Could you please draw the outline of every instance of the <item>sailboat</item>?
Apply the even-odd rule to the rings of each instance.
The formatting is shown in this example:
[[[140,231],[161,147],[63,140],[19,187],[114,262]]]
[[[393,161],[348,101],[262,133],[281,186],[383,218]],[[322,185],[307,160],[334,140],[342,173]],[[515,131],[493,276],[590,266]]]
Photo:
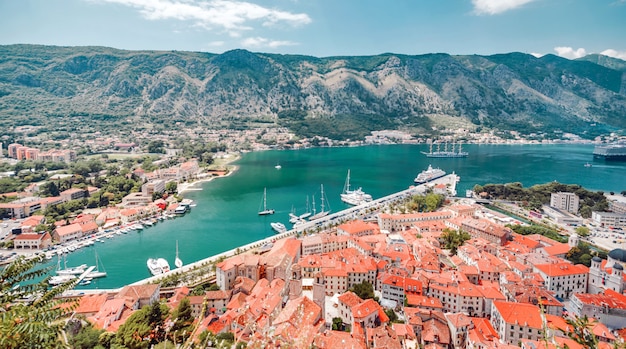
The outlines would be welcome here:
[[[67,265],[65,255],[64,257],[64,269],[61,269],[60,262],[60,256],[59,258],[56,273],[58,275],[77,275],[81,274],[87,269],[87,265],[85,264],[76,267],[72,267],[68,268]]]
[[[329,214],[330,213],[330,209],[326,211],[325,208],[325,204],[327,200],[324,194],[324,188],[322,183],[321,188],[321,201],[320,208],[321,208],[320,212],[316,212],[315,209],[315,201],[313,196],[313,214],[309,218],[310,221],[318,219],[323,217]]]
[[[341,200],[346,203],[352,205],[358,205],[372,201],[372,196],[364,192],[361,187],[355,190],[350,190],[350,171],[348,168],[348,171],[345,184],[344,185],[343,193],[340,196]]]
[[[280,170],[282,167],[278,162],[276,166],[275,164],[275,168],[278,170]]]
[[[85,277],[88,278],[95,278],[106,277],[107,275],[106,271],[104,270],[104,266],[102,266],[102,271],[98,270],[101,268],[99,268],[101,263],[98,257],[97,251],[96,253],[95,251],[95,256],[96,262],[95,269],[88,273]]]
[[[262,203],[263,209],[258,212],[259,215],[270,215],[275,213],[276,212],[272,209],[267,209],[266,202],[266,188],[264,188],[263,200]]]
[[[176,256],[175,261],[174,263],[177,268],[181,268],[183,266],[183,262],[182,261],[179,257],[178,244],[178,240],[176,240]]]

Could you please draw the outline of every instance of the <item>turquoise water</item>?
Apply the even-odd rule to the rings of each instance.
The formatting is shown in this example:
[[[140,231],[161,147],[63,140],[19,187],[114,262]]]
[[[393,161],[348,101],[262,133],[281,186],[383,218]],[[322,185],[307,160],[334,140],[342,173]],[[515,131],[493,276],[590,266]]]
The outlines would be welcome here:
[[[469,145],[463,148],[471,154],[465,159],[430,159],[419,153],[428,149],[426,145],[391,145],[343,148],[320,148],[291,151],[271,151],[246,153],[238,163],[240,169],[230,176],[204,183],[201,190],[184,194],[198,204],[184,217],[161,222],[140,232],[117,236],[70,254],[67,258],[68,267],[84,263],[95,264],[95,249],[108,274],[106,278],[96,280],[86,288],[116,288],[150,276],[145,261],[151,257],[165,257],[173,267],[177,240],[180,258],[187,264],[259,239],[273,235],[269,222],[280,221],[289,226],[288,213],[294,208],[298,214],[304,212],[307,196],[311,202],[314,195],[319,210],[320,196],[320,184],[324,184],[324,191],[333,212],[348,207],[338,199],[346,179],[347,169],[351,169],[351,183],[354,188],[360,186],[375,198],[408,188],[418,173],[431,164],[448,172],[455,172],[462,178],[456,190],[462,195],[476,184],[520,182],[527,186],[555,180],[564,183],[577,183],[589,189],[621,192],[626,189],[626,163],[594,160],[591,154],[594,147],[587,145]],[[257,216],[262,200],[264,187],[267,187],[267,206],[276,210],[273,216]],[[280,170],[273,168],[278,162],[283,166]],[[586,162],[592,163],[593,167],[583,167]],[[55,259],[48,264],[57,264]]]

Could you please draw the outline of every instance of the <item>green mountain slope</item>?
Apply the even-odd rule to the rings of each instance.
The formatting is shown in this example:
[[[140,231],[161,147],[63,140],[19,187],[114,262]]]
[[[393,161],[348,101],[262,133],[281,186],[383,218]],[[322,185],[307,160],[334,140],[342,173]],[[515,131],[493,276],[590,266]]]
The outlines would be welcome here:
[[[273,122],[299,130],[302,134],[318,130],[324,134],[349,133],[351,137],[360,137],[369,130],[391,128],[426,131],[439,116],[462,118],[482,126],[531,132],[556,129],[579,133],[594,124],[609,128],[626,128],[626,62],[598,55],[571,61],[550,54],[540,58],[520,53],[485,56],[455,56],[444,54],[431,54],[412,56],[387,53],[375,56],[317,58],[308,56],[255,53],[243,50],[232,50],[219,55],[196,52],[127,51],[101,47],[65,47],[26,45],[0,46],[0,127],[43,123],[50,117],[62,119],[70,126],[73,121],[98,120],[91,126],[96,127],[118,120],[155,123],[182,122],[187,125],[200,122],[218,125],[225,120]]]

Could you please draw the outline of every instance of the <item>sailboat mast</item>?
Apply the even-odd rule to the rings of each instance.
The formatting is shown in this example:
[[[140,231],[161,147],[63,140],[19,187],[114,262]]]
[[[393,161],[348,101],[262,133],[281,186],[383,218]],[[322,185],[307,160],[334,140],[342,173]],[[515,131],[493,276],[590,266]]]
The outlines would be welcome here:
[[[321,212],[324,212],[324,195],[323,184],[321,184]]]

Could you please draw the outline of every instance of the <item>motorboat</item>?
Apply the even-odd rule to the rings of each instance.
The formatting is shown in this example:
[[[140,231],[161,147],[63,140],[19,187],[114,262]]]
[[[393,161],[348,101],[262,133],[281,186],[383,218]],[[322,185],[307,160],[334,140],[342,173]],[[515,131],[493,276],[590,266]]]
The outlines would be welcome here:
[[[77,278],[76,277],[75,275],[56,275],[58,276],[53,276],[48,279],[48,283],[53,286],[65,283],[73,280]]]
[[[153,276],[160,275],[164,273],[166,273],[170,271],[170,267],[168,261],[163,258],[149,258],[147,261],[147,266]]]
[[[276,233],[283,233],[287,231],[287,230],[286,226],[282,223],[278,222],[273,222],[269,224],[272,228],[272,229],[276,231]]]

